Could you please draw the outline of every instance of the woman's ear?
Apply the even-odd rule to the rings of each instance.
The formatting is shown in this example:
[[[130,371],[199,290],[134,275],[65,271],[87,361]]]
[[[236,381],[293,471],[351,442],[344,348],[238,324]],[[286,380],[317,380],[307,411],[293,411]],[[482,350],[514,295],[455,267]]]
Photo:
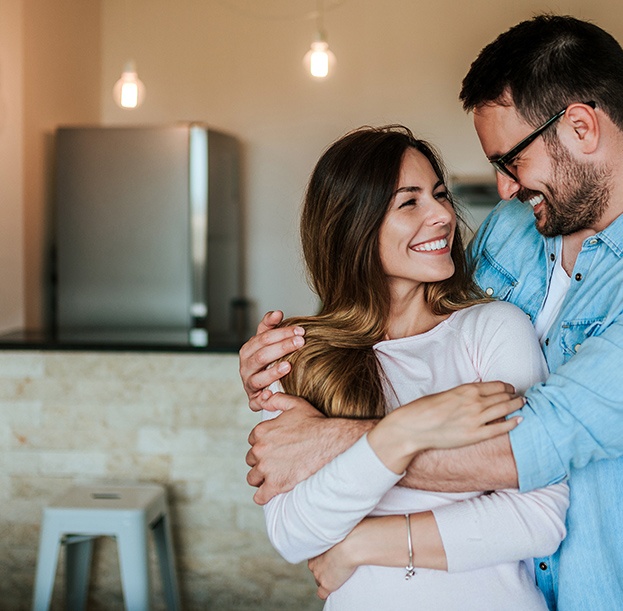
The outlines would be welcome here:
[[[563,117],[562,126],[564,128],[559,130],[559,137],[566,145],[584,154],[594,153],[598,146],[600,137],[600,126],[596,110],[587,104],[581,103],[575,103],[568,106]]]

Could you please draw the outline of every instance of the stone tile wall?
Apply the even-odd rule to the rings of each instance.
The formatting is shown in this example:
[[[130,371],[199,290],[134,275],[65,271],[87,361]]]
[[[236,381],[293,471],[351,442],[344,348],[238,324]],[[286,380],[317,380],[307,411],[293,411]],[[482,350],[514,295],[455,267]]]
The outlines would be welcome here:
[[[274,552],[265,535],[262,511],[252,501],[252,491],[245,482],[247,434],[259,417],[248,410],[237,372],[237,354],[0,351],[0,611],[30,609],[42,509],[51,498],[74,483],[104,483],[154,482],[167,485],[184,607],[189,610],[316,610],[323,606],[315,597],[315,585],[304,564],[291,567]],[[100,539],[96,545],[88,609],[123,609],[116,546],[112,540]],[[63,609],[63,563],[60,557],[52,609]],[[154,609],[164,609],[153,549]]]

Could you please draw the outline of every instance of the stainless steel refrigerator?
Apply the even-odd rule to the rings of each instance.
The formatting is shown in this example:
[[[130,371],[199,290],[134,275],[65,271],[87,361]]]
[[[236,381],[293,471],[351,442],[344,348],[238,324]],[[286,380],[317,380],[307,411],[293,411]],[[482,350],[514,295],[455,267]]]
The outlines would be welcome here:
[[[61,127],[56,134],[55,260],[55,329],[59,341],[94,343],[232,347],[244,340],[244,303],[241,284],[240,208],[240,146],[236,138],[195,123],[149,127]]]

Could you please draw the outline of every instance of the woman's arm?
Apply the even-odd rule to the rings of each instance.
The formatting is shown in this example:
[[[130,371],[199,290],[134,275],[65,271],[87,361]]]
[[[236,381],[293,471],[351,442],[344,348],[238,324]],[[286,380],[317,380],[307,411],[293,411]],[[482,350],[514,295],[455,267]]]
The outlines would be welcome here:
[[[409,516],[413,545],[413,563],[415,567],[462,572],[538,556],[549,555],[555,551],[566,534],[565,516],[568,505],[568,486],[563,483],[524,494],[513,491],[499,491]],[[360,565],[406,567],[409,561],[405,516],[397,515],[384,517],[367,518],[361,521],[343,541],[308,563],[319,586],[318,595],[324,598],[341,586]]]
[[[509,429],[516,425],[516,419],[493,424],[486,423],[518,408],[523,400],[512,396],[512,388],[500,382],[490,382],[478,385],[466,385],[413,402],[410,408],[400,408],[379,422],[374,450],[366,436],[321,469],[287,493],[275,496],[265,507],[265,515],[269,537],[273,545],[287,561],[296,562],[319,555],[343,539],[359,521],[371,512],[386,492],[396,484],[404,474],[399,465],[408,463],[415,452],[428,447],[444,447],[464,445]]]

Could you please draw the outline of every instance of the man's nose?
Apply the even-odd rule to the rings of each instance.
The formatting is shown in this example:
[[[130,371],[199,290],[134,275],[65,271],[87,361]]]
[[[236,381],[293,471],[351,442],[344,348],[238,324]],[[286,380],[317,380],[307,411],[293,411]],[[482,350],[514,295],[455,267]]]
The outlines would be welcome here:
[[[514,198],[520,189],[519,183],[513,179],[499,172],[496,172],[497,188],[500,198],[504,200],[510,200]]]

